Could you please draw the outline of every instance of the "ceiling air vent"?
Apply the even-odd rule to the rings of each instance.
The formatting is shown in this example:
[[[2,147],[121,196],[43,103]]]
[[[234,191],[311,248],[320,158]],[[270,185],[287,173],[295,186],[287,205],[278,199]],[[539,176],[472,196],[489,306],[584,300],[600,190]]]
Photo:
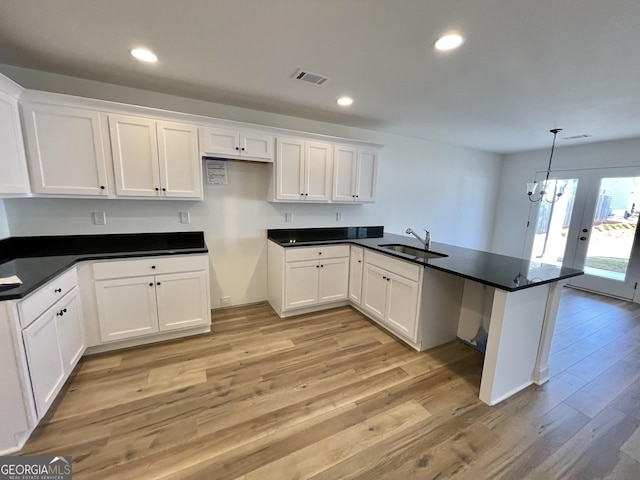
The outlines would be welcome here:
[[[307,71],[302,70],[298,70],[294,76],[294,79],[310,83],[317,85],[322,85],[330,79],[325,76]]]

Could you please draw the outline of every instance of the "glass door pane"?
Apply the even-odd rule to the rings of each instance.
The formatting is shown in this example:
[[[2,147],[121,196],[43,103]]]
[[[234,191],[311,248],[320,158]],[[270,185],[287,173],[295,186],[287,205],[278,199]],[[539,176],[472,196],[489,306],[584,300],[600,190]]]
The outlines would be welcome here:
[[[576,279],[571,283],[581,287],[625,298],[632,298],[637,277],[633,252],[638,222],[638,208],[640,208],[640,177],[608,177],[599,179],[593,214],[590,217],[590,224],[581,230],[579,239],[583,245],[577,250],[585,252],[576,256],[576,268],[584,268],[585,275]]]
[[[558,179],[549,181],[546,189],[550,198],[555,198],[555,193],[564,188],[563,195],[553,203],[542,200],[539,204],[535,228],[531,261],[551,264],[561,266],[565,260],[565,253],[569,236],[569,230],[574,207],[578,183],[578,179]]]

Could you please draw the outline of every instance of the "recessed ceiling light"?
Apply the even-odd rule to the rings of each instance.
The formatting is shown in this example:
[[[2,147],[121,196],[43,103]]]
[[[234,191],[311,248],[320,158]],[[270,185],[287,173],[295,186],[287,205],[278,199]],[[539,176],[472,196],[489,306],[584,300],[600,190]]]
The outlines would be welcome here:
[[[157,61],[157,57],[154,53],[147,49],[141,48],[136,48],[131,51],[131,55],[138,59],[142,61],[151,63]]]
[[[348,106],[352,104],[353,103],[353,99],[345,96],[346,97],[342,97],[337,100],[337,103],[342,106]]]
[[[464,41],[463,37],[457,34],[449,34],[441,37],[437,40],[434,46],[438,50],[444,51],[458,48]]]

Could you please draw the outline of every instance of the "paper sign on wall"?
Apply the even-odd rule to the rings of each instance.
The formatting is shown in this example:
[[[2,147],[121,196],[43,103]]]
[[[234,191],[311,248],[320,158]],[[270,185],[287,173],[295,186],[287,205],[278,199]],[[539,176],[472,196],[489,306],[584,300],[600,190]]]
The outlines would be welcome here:
[[[227,162],[224,160],[220,160],[206,159],[206,165],[207,183],[213,185],[225,185],[228,183],[227,170]]]

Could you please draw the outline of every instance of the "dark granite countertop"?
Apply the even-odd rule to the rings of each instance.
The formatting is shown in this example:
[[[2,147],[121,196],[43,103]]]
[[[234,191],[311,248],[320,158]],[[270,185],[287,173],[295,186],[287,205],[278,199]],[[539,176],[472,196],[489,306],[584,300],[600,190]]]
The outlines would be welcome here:
[[[22,237],[12,237],[0,241],[0,277],[18,276],[23,283],[18,286],[0,287],[0,301],[22,298],[53,278],[67,270],[80,261],[182,254],[208,253],[203,232],[178,232],[176,233],[159,233],[92,235]]]
[[[543,263],[435,242],[431,242],[431,251],[447,256],[425,260],[409,255],[386,249],[380,245],[400,244],[422,249],[423,245],[414,237],[385,233],[380,225],[375,227],[357,227],[310,229],[288,229],[268,230],[268,239],[284,247],[291,248],[307,246],[346,243],[354,244],[427,267],[439,270],[500,289],[511,292],[581,275],[583,271]]]

